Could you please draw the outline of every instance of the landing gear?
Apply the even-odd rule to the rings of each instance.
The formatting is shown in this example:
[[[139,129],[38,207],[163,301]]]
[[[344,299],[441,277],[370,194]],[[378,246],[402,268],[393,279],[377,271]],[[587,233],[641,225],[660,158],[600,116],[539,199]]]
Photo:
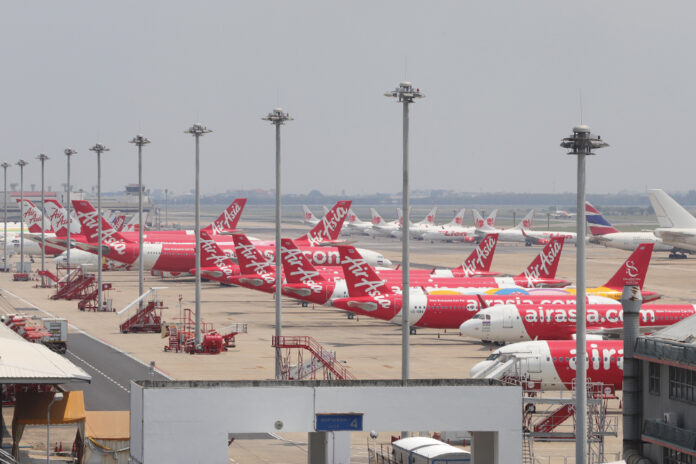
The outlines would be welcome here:
[[[669,259],[686,259],[687,257],[686,253],[685,253],[681,251],[672,251],[669,255]]]
[[[417,334],[417,330],[416,327],[411,326],[409,329],[410,336],[411,335],[415,335]]]

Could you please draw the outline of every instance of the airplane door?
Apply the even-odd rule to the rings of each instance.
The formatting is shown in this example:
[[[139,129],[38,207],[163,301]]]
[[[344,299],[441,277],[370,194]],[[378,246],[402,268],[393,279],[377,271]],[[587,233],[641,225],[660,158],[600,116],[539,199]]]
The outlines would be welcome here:
[[[513,308],[511,307],[505,307],[503,313],[503,328],[512,328],[513,326]]]
[[[537,355],[532,357],[528,358],[528,367],[529,373],[541,373],[541,364],[540,359]]]

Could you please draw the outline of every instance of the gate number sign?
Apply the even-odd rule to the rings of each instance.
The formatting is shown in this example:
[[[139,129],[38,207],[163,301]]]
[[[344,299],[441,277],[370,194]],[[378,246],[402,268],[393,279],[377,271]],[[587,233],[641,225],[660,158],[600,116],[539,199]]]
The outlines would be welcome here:
[[[323,414],[317,413],[315,420],[315,431],[363,431],[363,413],[333,413]]]

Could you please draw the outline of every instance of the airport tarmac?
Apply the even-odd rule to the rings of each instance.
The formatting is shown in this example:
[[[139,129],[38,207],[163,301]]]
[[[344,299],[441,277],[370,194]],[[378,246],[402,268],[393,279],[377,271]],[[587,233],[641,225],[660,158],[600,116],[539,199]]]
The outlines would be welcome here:
[[[81,330],[147,365],[153,360],[164,374],[176,379],[271,379],[274,375],[274,350],[271,346],[271,338],[274,333],[274,301],[272,295],[210,283],[202,284],[202,319],[221,331],[232,322],[248,323],[248,333],[238,335],[236,347],[219,355],[194,355],[164,352],[163,348],[167,341],[158,334],[121,334],[118,329],[119,317],[116,313],[81,312],[77,308],[77,301],[49,300],[55,290],[36,288],[37,282],[13,282],[10,274],[0,274],[0,285],[5,304],[18,309],[36,306],[57,316],[66,318],[78,329],[71,329],[68,347],[72,352],[85,343]],[[349,320],[342,311],[324,307],[302,307],[294,301],[283,298],[283,335],[309,335],[328,349],[335,350],[338,357],[358,379],[394,379],[401,377],[401,327],[363,317]],[[458,332],[420,329],[411,339],[411,378],[467,378],[471,367],[487,356],[493,348],[461,336]],[[664,294],[663,302],[696,302],[692,276],[696,268],[696,260],[668,260],[666,252],[653,255],[645,288]],[[275,440],[250,441],[243,440],[230,445],[230,457],[237,462],[306,462],[306,446]],[[453,243],[433,244],[413,240],[411,250],[412,262],[422,266],[452,267],[460,264],[473,249],[473,245]],[[144,286],[167,286],[160,293],[165,305],[163,319],[172,321],[179,316],[179,297],[184,308],[193,308],[194,287],[192,278],[164,280],[147,275]],[[630,253],[624,251],[591,245],[587,249],[587,285],[600,285],[609,279]],[[519,274],[541,248],[500,243],[491,268],[502,273]],[[121,309],[136,298],[138,290],[137,271],[111,271],[104,273],[104,282],[112,282],[114,289],[105,296],[112,299],[114,308]],[[106,349],[98,350],[86,348],[90,353],[89,362],[127,389],[125,375],[148,375],[147,369],[114,375],[113,353]],[[354,237],[356,246],[383,251],[387,257],[396,262],[400,260],[400,241],[387,238]],[[575,281],[575,246],[564,247],[558,271],[558,277]],[[354,462],[366,462],[366,434],[353,434]],[[269,238],[265,231],[267,224],[245,224],[249,234]],[[107,409],[115,407],[105,400],[103,404],[88,400],[89,409]],[[308,228],[299,224],[287,228],[289,237]],[[288,434],[283,437],[306,442],[306,435]],[[389,432],[382,432],[379,441],[389,441]],[[564,445],[564,449],[572,453],[572,445]]]

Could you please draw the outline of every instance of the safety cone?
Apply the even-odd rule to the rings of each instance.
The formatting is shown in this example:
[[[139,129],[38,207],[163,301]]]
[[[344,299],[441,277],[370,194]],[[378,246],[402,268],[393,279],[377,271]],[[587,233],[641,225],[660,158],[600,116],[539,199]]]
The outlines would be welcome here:
[[[59,445],[58,453],[59,452],[63,452],[62,440]]]

